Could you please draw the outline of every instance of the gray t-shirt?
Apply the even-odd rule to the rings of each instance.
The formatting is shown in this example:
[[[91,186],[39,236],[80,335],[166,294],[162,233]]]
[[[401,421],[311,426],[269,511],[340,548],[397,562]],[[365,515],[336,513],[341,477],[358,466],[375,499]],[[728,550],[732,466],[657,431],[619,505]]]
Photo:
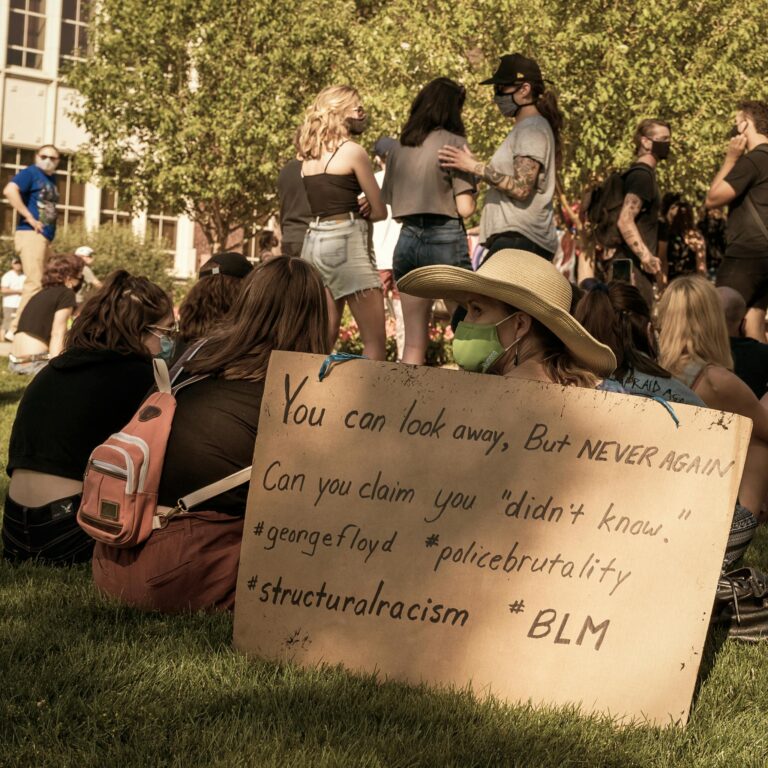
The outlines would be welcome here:
[[[494,187],[488,189],[481,217],[480,230],[480,242],[485,243],[491,235],[507,232],[517,232],[554,254],[558,244],[552,205],[555,188],[555,147],[554,136],[547,120],[537,115],[520,120],[508,135],[489,163],[496,171],[509,176],[514,175],[514,159],[519,156],[527,156],[539,162],[541,166],[533,196],[525,201],[513,200]]]
[[[476,190],[474,175],[440,168],[437,151],[445,144],[462,148],[467,142],[466,138],[442,129],[436,129],[430,133],[419,147],[402,146],[398,143],[388,153],[382,193],[384,202],[391,205],[393,218],[399,219],[404,216],[419,214],[434,214],[459,218],[455,200],[455,195]]]

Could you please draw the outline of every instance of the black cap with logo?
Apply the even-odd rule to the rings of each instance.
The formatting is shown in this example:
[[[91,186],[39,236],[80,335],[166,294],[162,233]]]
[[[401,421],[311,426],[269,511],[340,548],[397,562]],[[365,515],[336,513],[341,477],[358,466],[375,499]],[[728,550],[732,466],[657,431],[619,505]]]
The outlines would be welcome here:
[[[219,274],[242,278],[249,274],[253,268],[249,261],[241,253],[229,252],[223,252],[213,256],[199,268],[199,277],[204,277]]]
[[[491,78],[484,80],[479,84],[484,85],[513,84],[521,82],[541,83],[547,81],[543,80],[540,67],[534,60],[516,53],[502,56],[498,68]]]

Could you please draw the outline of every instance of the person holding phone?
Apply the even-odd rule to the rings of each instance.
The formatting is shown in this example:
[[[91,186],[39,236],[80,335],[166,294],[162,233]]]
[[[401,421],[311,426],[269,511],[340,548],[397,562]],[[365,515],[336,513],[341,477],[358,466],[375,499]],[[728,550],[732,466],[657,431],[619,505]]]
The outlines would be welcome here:
[[[725,255],[717,273],[717,286],[729,287],[741,292],[748,307],[745,323],[745,334],[761,342],[766,342],[766,310],[768,306],[768,103],[761,101],[744,101],[738,105],[733,132],[723,164],[712,182],[704,204],[709,210],[729,205]]]

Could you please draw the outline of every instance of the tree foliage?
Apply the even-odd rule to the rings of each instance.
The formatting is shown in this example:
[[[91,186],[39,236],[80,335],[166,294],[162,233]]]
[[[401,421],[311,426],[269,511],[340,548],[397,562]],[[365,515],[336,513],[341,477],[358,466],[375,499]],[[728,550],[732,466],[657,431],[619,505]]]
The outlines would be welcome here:
[[[509,128],[492,104],[490,89],[477,85],[495,69],[500,54],[517,50],[535,57],[556,89],[565,118],[563,180],[573,198],[595,177],[630,161],[632,130],[641,118],[658,116],[673,123],[673,156],[660,170],[662,185],[698,197],[708,184],[724,149],[729,120],[739,98],[768,98],[763,74],[768,66],[768,18],[759,0],[654,0],[628,4],[615,0],[430,0],[424,4],[405,0],[327,0],[322,4],[301,0],[235,2],[231,0],[171,0],[159,6],[136,0],[101,0],[93,25],[94,52],[68,79],[86,98],[79,118],[91,135],[88,170],[116,184],[134,206],[159,205],[168,213],[186,212],[201,224],[212,245],[221,244],[240,225],[250,230],[275,209],[275,179],[280,165],[294,153],[290,141],[304,109],[322,86],[345,81],[357,86],[372,114],[369,143],[382,133],[398,134],[418,89],[435,76],[451,76],[467,85],[465,116],[470,144],[481,157],[488,159]]]

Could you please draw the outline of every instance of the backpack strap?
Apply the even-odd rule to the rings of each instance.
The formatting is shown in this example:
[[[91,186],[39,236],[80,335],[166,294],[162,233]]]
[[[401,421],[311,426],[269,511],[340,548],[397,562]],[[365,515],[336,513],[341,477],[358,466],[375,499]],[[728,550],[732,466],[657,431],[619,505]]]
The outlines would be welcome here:
[[[203,487],[179,499],[174,507],[164,514],[158,513],[153,520],[153,530],[164,527],[171,518],[189,511],[189,509],[237,487],[249,481],[251,473],[252,466],[248,466],[224,478]]]
[[[159,358],[153,358],[153,364],[154,376],[157,388],[159,392],[168,394],[172,392],[170,378],[167,363],[163,360]]]

